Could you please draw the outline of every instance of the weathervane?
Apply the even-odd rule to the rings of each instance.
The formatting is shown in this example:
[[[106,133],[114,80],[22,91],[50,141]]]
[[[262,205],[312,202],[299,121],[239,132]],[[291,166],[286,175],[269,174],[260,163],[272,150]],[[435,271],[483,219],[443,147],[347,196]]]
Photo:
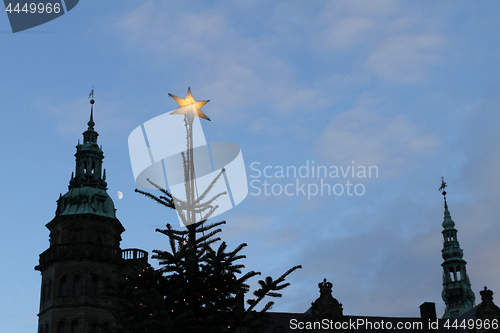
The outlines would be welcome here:
[[[93,105],[95,101],[94,100],[93,98],[94,94],[94,90],[93,87],[88,97],[89,98],[91,98],[90,103],[91,104]]]
[[[442,178],[442,182],[440,188],[438,189],[442,194],[443,195],[445,200],[446,200],[446,193],[445,189],[447,186],[445,181],[444,183],[444,177],[440,177]]]

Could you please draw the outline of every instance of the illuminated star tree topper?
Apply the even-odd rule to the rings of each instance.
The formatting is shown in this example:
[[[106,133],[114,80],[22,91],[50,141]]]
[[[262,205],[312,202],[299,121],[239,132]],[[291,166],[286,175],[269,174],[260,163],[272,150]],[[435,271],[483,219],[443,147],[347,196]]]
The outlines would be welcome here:
[[[209,102],[208,100],[196,101],[193,97],[189,87],[185,99],[169,94],[179,105],[170,115],[185,114],[184,121],[186,129],[186,151],[181,153],[183,161],[186,201],[172,195],[173,202],[180,218],[185,226],[189,226],[197,222],[204,221],[208,219],[219,206],[213,202],[221,196],[227,194],[227,192],[222,192],[203,202],[208,193],[225,171],[223,167],[221,171],[206,188],[201,195],[197,196],[196,175],[196,171],[194,165],[194,160],[195,156],[193,148],[193,125],[194,117],[198,117],[210,120],[201,110],[204,105]],[[194,241],[194,227],[193,232],[190,236],[190,240]],[[199,218],[195,218],[198,213]]]
[[[208,100],[196,101],[193,97],[189,86],[188,90],[185,98],[183,99],[169,93],[169,96],[173,98],[180,106],[174,110],[171,114],[186,114],[190,120],[194,119],[194,115],[199,117],[210,121],[210,118],[205,115],[201,110],[202,107],[210,101]]]

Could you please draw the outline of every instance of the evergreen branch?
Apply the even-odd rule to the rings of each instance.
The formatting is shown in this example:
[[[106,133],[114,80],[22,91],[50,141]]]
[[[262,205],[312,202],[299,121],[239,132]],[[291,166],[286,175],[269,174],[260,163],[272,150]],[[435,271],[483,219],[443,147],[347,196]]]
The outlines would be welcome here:
[[[217,251],[217,256],[225,255],[224,251],[227,247],[227,244],[224,242],[222,242]]]
[[[173,203],[172,203],[168,201],[163,201],[163,200],[148,192],[137,189],[135,189],[135,192],[142,194],[146,196],[167,207],[171,208],[175,208]]]
[[[201,243],[213,236],[218,233],[221,232],[221,229],[217,229],[217,230],[212,231],[206,235],[203,236],[198,239],[197,238],[197,243]],[[217,239],[220,240],[220,239],[221,238]]]
[[[182,240],[188,233],[188,231],[186,230],[174,230],[170,224],[168,224],[166,225],[167,229],[160,229],[158,228],[154,230],[157,232],[159,232],[165,234],[165,235],[170,237],[171,234],[176,240]]]
[[[213,223],[207,226],[201,225],[200,226],[198,230],[197,228],[197,232],[204,232],[209,230],[213,228],[226,223],[225,221],[221,221],[219,222]],[[206,221],[201,221],[204,222]]]
[[[225,168],[222,168],[218,175],[217,175],[209,185],[205,191],[195,200],[195,203],[199,203],[208,193],[213,187],[222,174],[225,172]]]
[[[205,207],[210,206],[210,204],[218,198],[223,195],[225,195],[228,193],[225,191],[218,194],[213,197],[208,201],[203,203],[197,203],[193,206],[197,209]],[[201,195],[200,197],[198,199],[201,199]],[[195,200],[197,201],[199,200]]]
[[[255,307],[265,296],[269,296],[276,297],[274,291],[283,289],[289,285],[289,283],[285,283],[281,285],[277,285],[282,282],[283,282],[286,277],[287,276],[297,269],[303,268],[299,265],[293,267],[287,271],[281,276],[277,280],[273,281],[272,277],[268,276],[265,280],[259,280],[258,282],[262,287],[252,293],[258,298],[249,300],[250,307],[246,310],[247,312],[252,311]]]
[[[238,282],[243,282],[257,275],[261,275],[261,273],[259,272],[252,271],[248,272],[244,275],[238,279]]]
[[[272,301],[268,302],[260,312],[263,313],[268,311],[274,304],[274,303],[275,302]]]
[[[278,278],[275,282],[276,286],[279,283],[284,281],[286,277],[294,271],[298,269],[300,269],[303,267],[300,265],[296,265],[283,274],[282,276]]]
[[[148,178],[146,180],[152,185],[159,190],[169,198],[165,198],[165,200],[169,200],[170,201],[172,200],[172,196],[170,192],[169,192],[165,189],[153,182]]]
[[[242,259],[247,257],[243,255],[237,256],[235,255],[245,247],[248,245],[246,243],[242,243],[233,251],[228,254],[228,258],[232,260],[232,261]]]
[[[217,205],[214,207],[210,206],[211,208],[211,210],[201,219],[206,220],[212,215],[212,214],[219,206]]]
[[[187,226],[188,224],[187,218],[182,208],[183,203],[184,202],[180,200],[173,196],[174,201],[176,210],[184,225]]]
[[[221,240],[218,236],[217,238],[210,239],[204,242],[205,245],[209,245],[213,243],[217,242]]]

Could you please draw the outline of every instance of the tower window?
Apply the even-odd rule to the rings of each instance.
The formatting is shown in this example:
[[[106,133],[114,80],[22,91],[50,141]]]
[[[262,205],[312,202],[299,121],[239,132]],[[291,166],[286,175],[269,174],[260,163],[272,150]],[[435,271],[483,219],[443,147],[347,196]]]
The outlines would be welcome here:
[[[57,333],[65,333],[65,325],[64,321],[60,321],[58,324],[58,326]]]
[[[80,294],[80,276],[76,275],[73,280],[73,295],[75,296],[79,296]]]
[[[73,320],[71,326],[71,333],[78,333],[78,324],[77,320]]]
[[[67,278],[68,277],[64,276],[60,278],[59,292],[59,296],[63,297],[67,296]]]

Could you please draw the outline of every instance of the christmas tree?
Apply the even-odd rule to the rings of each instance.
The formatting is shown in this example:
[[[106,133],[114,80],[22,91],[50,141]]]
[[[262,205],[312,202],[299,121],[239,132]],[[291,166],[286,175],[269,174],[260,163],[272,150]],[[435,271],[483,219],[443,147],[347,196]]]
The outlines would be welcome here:
[[[218,197],[228,194],[224,192],[209,197],[210,193],[216,183],[225,171],[224,167],[200,196],[196,196],[193,139],[193,120],[195,116],[210,120],[200,109],[207,101],[195,101],[189,88],[185,99],[170,95],[179,103],[179,107],[171,114],[184,114],[184,122],[186,130],[186,151],[182,152],[182,158],[184,177],[185,199],[177,197],[148,179],[149,182],[161,192],[159,196],[140,190],[135,190],[164,206],[177,211],[179,217],[186,229],[177,231],[169,224],[163,229],[155,229],[168,237],[169,250],[153,250],[153,259],[158,259],[160,268],[155,270],[151,267],[144,268],[140,273],[131,275],[120,286],[117,294],[118,310],[116,314],[118,327],[112,328],[113,332],[131,333],[168,332],[262,332],[269,323],[265,313],[274,305],[273,300],[261,305],[265,297],[282,297],[280,291],[290,285],[284,281],[288,275],[302,266],[294,266],[277,279],[269,277],[259,281],[259,287],[245,305],[244,297],[249,291],[248,280],[262,273],[253,271],[243,273],[244,265],[239,262],[246,257],[239,252],[248,244],[241,244],[231,252],[218,235],[224,222],[206,223],[208,219],[218,207],[216,203]]]

